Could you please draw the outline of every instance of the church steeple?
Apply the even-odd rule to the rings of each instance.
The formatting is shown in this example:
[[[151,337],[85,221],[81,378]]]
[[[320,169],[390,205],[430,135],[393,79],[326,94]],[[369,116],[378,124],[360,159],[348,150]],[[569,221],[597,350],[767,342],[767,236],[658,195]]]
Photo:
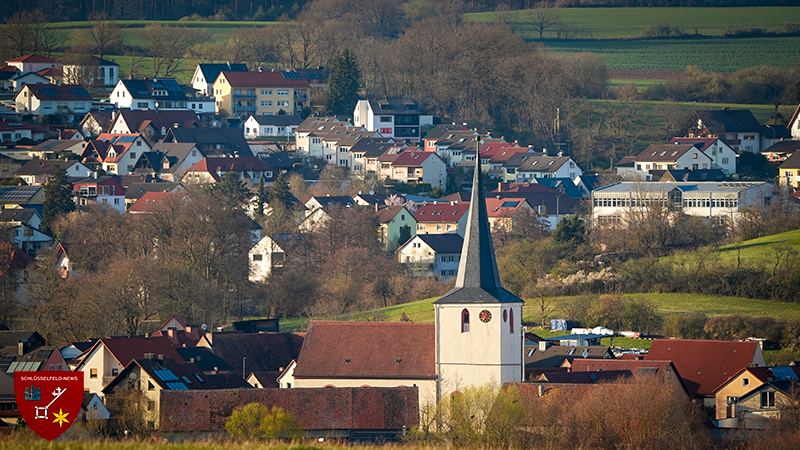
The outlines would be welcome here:
[[[453,289],[438,299],[435,303],[491,303],[522,302],[519,298],[502,288],[499,277],[486,206],[486,202],[482,187],[482,177],[480,161],[480,152],[481,140],[478,139],[476,151],[475,164],[470,205],[457,278]]]

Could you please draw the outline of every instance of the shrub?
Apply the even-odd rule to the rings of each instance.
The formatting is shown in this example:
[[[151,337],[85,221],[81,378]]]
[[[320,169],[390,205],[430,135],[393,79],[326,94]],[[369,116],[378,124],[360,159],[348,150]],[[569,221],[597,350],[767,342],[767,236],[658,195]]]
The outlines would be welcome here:
[[[232,436],[240,439],[251,440],[296,439],[302,437],[302,429],[299,423],[284,409],[277,407],[271,407],[258,403],[251,403],[235,409],[225,424],[226,431]]]

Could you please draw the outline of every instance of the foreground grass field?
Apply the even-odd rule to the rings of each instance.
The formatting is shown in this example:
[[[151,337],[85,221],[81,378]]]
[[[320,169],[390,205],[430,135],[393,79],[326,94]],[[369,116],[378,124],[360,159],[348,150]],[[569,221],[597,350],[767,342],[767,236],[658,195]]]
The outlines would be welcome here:
[[[127,441],[123,442],[113,441],[100,442],[78,441],[60,441],[50,442],[36,436],[26,440],[0,440],[0,450],[103,450],[107,449],[114,450],[142,450],[154,448],[176,450],[253,450],[257,449],[280,450],[344,450],[352,447],[336,445],[316,445],[312,446],[305,443],[287,444],[260,442],[218,442],[214,441],[190,443],[177,443],[164,444],[153,441]],[[366,447],[359,447],[365,450],[378,447]]]

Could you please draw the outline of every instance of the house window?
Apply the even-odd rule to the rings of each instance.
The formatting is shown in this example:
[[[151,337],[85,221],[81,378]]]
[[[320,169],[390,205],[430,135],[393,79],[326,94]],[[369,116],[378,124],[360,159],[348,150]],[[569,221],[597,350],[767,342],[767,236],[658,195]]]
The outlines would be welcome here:
[[[104,185],[100,185],[102,186],[98,186],[99,194],[100,195],[110,195],[110,186]]]
[[[96,379],[98,376],[98,370],[97,368],[93,368],[91,369],[90,370],[90,379]]]
[[[379,132],[382,134],[390,134],[392,133],[392,129],[390,128],[380,128]]]
[[[278,101],[277,104],[278,107],[287,107],[289,106],[289,102],[287,101]]]
[[[775,407],[775,392],[773,391],[761,392],[761,408],[770,408]]]
[[[446,262],[446,256],[442,256],[441,255],[440,260],[442,263]]]
[[[461,333],[465,333],[469,332],[469,313],[467,309],[466,308],[462,310],[461,317]]]
[[[137,108],[144,109],[148,109],[148,103],[146,102],[137,102]]]
[[[43,109],[47,110],[51,110],[52,108],[52,103],[50,102],[43,102],[42,105]]]
[[[446,276],[447,271],[445,270],[441,270],[441,276],[444,277]]]
[[[436,226],[436,230],[439,231],[443,230],[442,229],[442,224],[437,224]]]
[[[749,378],[743,378],[742,384],[745,388],[746,387],[750,386],[750,382]]]
[[[514,334],[514,317],[513,308],[511,308],[509,312],[509,327],[510,333]]]
[[[280,96],[288,96],[289,94],[289,90],[287,89],[281,89],[277,90],[277,95]],[[287,105],[288,107],[288,103],[287,101]]]
[[[261,106],[264,107],[271,107],[273,106],[273,102],[271,101],[261,101]]]
[[[729,162],[729,158],[722,158],[721,161],[722,164],[728,164]]]
[[[738,403],[739,399],[739,397],[737,396],[727,396],[727,404],[730,405],[737,403]]]
[[[148,385],[147,387],[149,391],[155,390],[155,386],[149,379],[148,381]]]
[[[117,368],[113,368],[111,372],[112,376],[117,376],[119,372],[119,369]]]
[[[141,146],[141,140],[137,140],[136,142],[136,146],[139,147]]]
[[[393,122],[392,121],[392,117],[390,116],[381,116],[380,118],[380,122],[387,123]]]
[[[261,95],[264,96],[272,96],[273,94],[273,93],[272,89],[262,89],[261,91]]]
[[[252,260],[255,261],[262,261],[263,259],[263,255],[261,254],[253,254],[252,256]]]

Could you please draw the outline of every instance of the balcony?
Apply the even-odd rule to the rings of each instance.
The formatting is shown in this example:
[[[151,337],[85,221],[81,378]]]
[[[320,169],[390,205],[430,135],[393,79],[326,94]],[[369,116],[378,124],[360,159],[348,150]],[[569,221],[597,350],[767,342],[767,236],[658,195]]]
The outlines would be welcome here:
[[[236,112],[250,112],[255,113],[257,107],[253,106],[235,105],[233,107],[233,111]]]
[[[242,99],[246,99],[255,100],[256,98],[256,94],[252,93],[254,94],[233,94],[233,99],[235,100]]]

